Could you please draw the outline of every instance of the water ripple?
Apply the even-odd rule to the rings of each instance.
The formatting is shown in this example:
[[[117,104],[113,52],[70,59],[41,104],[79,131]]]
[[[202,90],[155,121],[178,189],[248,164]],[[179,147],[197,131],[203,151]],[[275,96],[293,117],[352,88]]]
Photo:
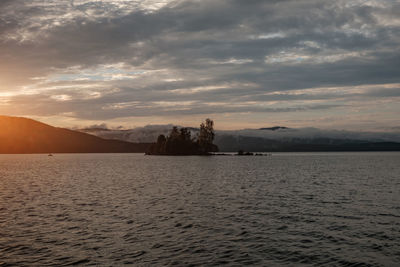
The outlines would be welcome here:
[[[262,266],[290,265],[321,266],[400,266],[400,186],[400,153],[305,153],[301,154],[275,154],[271,157],[147,157],[140,155],[107,154],[89,155],[56,155],[49,157],[42,155],[0,155],[0,266],[112,266],[119,265],[164,266],[174,265],[183,266],[241,266],[245,265]]]

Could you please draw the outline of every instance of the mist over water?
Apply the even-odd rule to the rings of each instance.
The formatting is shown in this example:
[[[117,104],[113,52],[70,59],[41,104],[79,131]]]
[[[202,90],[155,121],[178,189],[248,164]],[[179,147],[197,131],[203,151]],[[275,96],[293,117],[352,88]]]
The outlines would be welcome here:
[[[57,154],[52,157],[45,155],[0,155],[0,266],[34,266],[75,264],[109,266],[127,264],[143,266],[188,265],[273,265],[396,266],[400,265],[400,153],[277,153],[270,157],[195,157],[144,156],[137,154]]]

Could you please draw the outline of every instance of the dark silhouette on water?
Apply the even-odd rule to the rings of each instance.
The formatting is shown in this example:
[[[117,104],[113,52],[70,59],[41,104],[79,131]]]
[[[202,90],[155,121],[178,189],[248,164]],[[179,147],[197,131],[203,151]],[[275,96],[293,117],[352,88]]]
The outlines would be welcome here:
[[[260,153],[246,152],[242,151],[244,150],[239,150],[237,154],[234,155],[239,156],[270,156],[273,154],[265,153]]]
[[[146,153],[148,155],[211,155],[211,152],[218,152],[218,148],[213,142],[215,136],[214,129],[214,122],[210,119],[206,119],[206,122],[201,123],[199,132],[197,138],[192,138],[190,130],[187,128],[182,128],[178,129],[175,125],[171,130],[170,134],[167,137],[163,135],[158,135],[157,142],[151,145]]]
[[[243,150],[239,150],[237,154],[235,155],[242,156],[251,156],[255,154],[251,152],[244,152]]]

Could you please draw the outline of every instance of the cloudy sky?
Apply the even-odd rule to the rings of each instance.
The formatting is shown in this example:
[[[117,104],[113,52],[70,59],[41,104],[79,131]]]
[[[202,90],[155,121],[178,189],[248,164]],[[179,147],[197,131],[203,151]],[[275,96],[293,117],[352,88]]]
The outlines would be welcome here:
[[[53,125],[69,127],[106,123],[110,126],[134,127],[149,124],[175,124],[194,126],[207,117],[214,118],[218,129],[230,129],[264,127],[275,125],[360,130],[394,129],[400,125],[400,0],[144,0],[140,1],[124,0],[0,0],[0,114],[31,117]]]

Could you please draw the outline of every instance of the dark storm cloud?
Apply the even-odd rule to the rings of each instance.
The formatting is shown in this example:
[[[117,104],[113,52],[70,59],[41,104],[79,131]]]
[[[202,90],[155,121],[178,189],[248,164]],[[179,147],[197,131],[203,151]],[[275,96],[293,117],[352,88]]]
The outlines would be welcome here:
[[[181,114],[195,114],[229,112],[281,112],[302,110],[298,103],[286,103],[280,107],[255,107],[245,101],[268,101],[327,100],[322,104],[303,103],[305,110],[314,107],[328,107],[333,109],[342,105],[343,97],[354,98],[398,96],[396,89],[357,93],[349,92],[339,95],[328,93],[294,95],[286,92],[312,88],[391,84],[400,83],[400,22],[397,16],[400,6],[396,1],[318,1],[314,0],[276,1],[203,0],[199,1],[173,1],[158,9],[148,9],[142,4],[119,1],[110,2],[50,1],[45,6],[43,1],[30,1],[27,6],[21,1],[0,1],[0,61],[1,80],[5,81],[9,86],[0,90],[9,91],[12,86],[32,85],[39,95],[18,97],[18,103],[29,97],[39,98],[46,111],[38,104],[30,113],[55,114],[74,111],[78,116],[102,119],[145,114],[153,115],[175,113],[153,105],[158,101],[191,101],[193,105],[186,105]],[[154,74],[139,75],[135,79],[107,80],[85,88],[104,92],[96,99],[82,98],[77,102],[81,90],[78,84],[75,88],[48,90],[55,81],[49,80],[48,76],[74,69],[77,80],[82,70],[95,69],[102,65],[119,63],[128,68],[147,71]],[[228,105],[208,106],[208,102],[226,102],[240,104],[242,100],[244,106],[232,108]],[[136,100],[140,105],[122,105],[117,111],[106,107]],[[73,99],[60,105],[54,95],[67,95]],[[44,82],[35,84],[35,78],[44,77]],[[140,108],[147,104],[155,109]],[[87,115],[87,106],[94,115]],[[279,92],[274,95],[264,95],[271,92]],[[73,80],[64,83],[73,84]],[[145,5],[151,6],[151,1]]]

